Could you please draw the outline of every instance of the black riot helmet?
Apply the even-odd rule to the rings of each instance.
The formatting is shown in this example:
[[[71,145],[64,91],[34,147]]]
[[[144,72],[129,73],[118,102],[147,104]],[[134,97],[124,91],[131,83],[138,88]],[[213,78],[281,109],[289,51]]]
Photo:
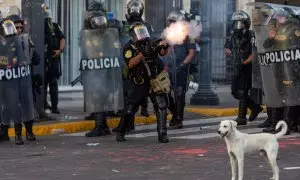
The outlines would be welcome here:
[[[143,3],[139,0],[130,0],[127,5],[127,10],[126,19],[129,21],[140,21],[142,18],[142,16],[144,12],[144,7]]]
[[[101,11],[105,13],[107,12],[107,9],[106,9],[103,1],[99,2],[94,1],[90,3],[89,4],[87,8],[87,11]]]
[[[15,23],[20,23],[24,24],[24,20],[20,15],[14,14],[15,15],[11,15],[7,17],[9,19]]]
[[[14,22],[13,22],[9,19],[3,19],[0,23],[0,36],[4,37],[8,37],[15,36],[17,33],[16,26],[15,28]]]
[[[85,29],[103,29],[103,30],[107,28],[107,19],[104,13],[100,11],[91,11],[93,12],[88,12],[85,18],[84,19],[84,23]]]
[[[178,10],[170,12],[167,18],[167,25],[168,27],[171,23],[175,23],[176,22],[185,20],[185,15],[183,14]]]
[[[129,29],[129,32],[130,36],[134,39],[132,40],[138,41],[142,41],[147,39],[150,38],[150,35],[147,28],[143,23],[139,22],[136,22],[132,24]]]
[[[250,17],[249,16],[246,12],[242,11],[236,11],[232,16],[232,20],[234,24],[234,29],[239,29],[237,30],[245,28],[246,29],[250,29],[251,23]],[[244,28],[243,26],[244,24]]]

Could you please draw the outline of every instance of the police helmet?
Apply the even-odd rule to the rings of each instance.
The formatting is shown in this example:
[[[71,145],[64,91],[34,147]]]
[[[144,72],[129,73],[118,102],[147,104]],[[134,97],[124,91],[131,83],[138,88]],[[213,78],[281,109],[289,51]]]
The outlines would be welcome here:
[[[128,2],[127,7],[127,14],[132,18],[141,18],[144,12],[144,7],[143,3],[139,0],[132,0]]]
[[[88,29],[106,29],[107,27],[107,19],[104,13],[100,11],[95,12],[94,10],[93,12],[89,12],[87,16],[84,20],[85,28]]]
[[[24,24],[24,20],[20,15],[14,14],[15,15],[11,15],[7,17],[9,19],[15,23],[20,23]]]
[[[44,17],[45,19],[48,18],[52,18],[52,13],[48,6],[44,4],[41,5],[41,6],[44,13]]]
[[[137,41],[146,40],[144,39],[150,38],[150,35],[147,28],[143,23],[139,22],[136,22],[132,24],[129,29],[129,33],[132,38],[136,38]]]
[[[248,29],[249,29],[251,25],[251,22],[250,17],[246,12],[242,11],[236,11],[232,16],[232,20],[234,23],[234,28],[237,29],[242,29],[242,25],[243,23],[245,27],[243,28]]]
[[[167,25],[171,25],[170,24],[178,21],[182,21],[185,20],[185,15],[183,14],[179,11],[174,11],[170,12],[167,18]]]
[[[16,26],[15,28],[14,22],[9,19],[3,19],[0,23],[0,34],[2,37],[6,37],[15,36],[17,33]]]
[[[92,2],[88,5],[87,11],[98,11],[107,12],[107,9],[106,9],[103,1],[99,2],[94,1]]]

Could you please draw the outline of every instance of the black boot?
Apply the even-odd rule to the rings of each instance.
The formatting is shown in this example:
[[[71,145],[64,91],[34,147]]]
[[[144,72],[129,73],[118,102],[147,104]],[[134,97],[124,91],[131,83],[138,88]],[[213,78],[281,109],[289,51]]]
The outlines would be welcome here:
[[[279,120],[283,120],[284,116],[284,108],[272,108],[271,113],[271,126],[268,128],[263,129],[263,132],[268,133],[275,133],[276,127],[277,124]]]
[[[168,110],[160,110],[160,111],[157,115],[157,125],[158,137],[158,141],[161,143],[168,143],[169,141],[168,137],[167,136],[167,120],[166,111]]]
[[[185,94],[181,94],[183,95],[177,97],[177,100],[175,104],[176,109],[176,113],[175,113],[176,115],[173,120],[173,116],[171,122],[169,124],[169,129],[179,129],[183,128],[183,124],[182,121],[183,123],[184,113],[185,101],[184,97],[185,99]]]
[[[148,117],[149,117],[148,108],[148,97],[145,97],[142,102],[141,107],[141,116]]]
[[[107,125],[106,121],[106,117],[104,113],[95,113],[95,128],[91,131],[85,134],[86,137],[95,137],[109,135],[110,133],[110,132]]]
[[[34,135],[32,130],[33,124],[33,120],[30,121],[26,122],[24,122],[24,123],[26,131],[26,140],[31,141],[36,141],[36,139],[35,135]]]
[[[131,105],[127,105],[124,109],[123,115],[120,121],[119,126],[119,130],[116,135],[116,141],[121,142],[122,142],[126,141],[125,136],[127,130],[130,124],[130,120],[131,122],[133,118],[134,120],[134,116],[136,112],[138,106],[134,107],[136,106],[129,104]]]
[[[261,113],[263,109],[260,105],[256,104],[255,103],[254,107],[251,108],[251,113],[248,119],[250,121],[254,121],[257,117],[259,114],[260,113]]]
[[[271,120],[272,108],[268,108],[267,106],[267,116],[268,116],[266,120],[261,124],[260,124],[256,127],[261,128],[267,128],[271,126],[272,122]]]
[[[245,125],[247,124],[246,113],[247,115],[247,110],[246,103],[244,98],[241,98],[239,101],[238,117],[237,118],[235,121],[236,121],[238,125]]]
[[[22,137],[22,124],[20,123],[16,123],[18,124],[14,124],[15,132],[15,144],[18,145],[23,145],[24,143]]]
[[[10,141],[10,139],[8,135],[8,133],[9,125],[1,125],[1,131],[0,138],[0,142],[3,141]]]
[[[167,97],[161,96],[156,96],[155,99],[157,104],[154,105],[156,114],[157,122],[157,123],[158,141],[161,143],[168,143],[169,141],[168,137],[167,136],[167,108],[166,103],[167,105],[166,98]]]

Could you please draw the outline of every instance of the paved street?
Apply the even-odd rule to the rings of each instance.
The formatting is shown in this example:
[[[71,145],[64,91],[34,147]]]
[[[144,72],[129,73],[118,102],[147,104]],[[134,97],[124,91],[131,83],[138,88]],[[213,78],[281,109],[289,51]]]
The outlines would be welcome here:
[[[226,118],[212,118],[214,119],[193,120],[185,121],[185,129],[169,131],[170,144],[158,144],[155,129],[155,125],[138,126],[135,133],[132,133],[127,136],[128,141],[121,143],[116,143],[114,135],[100,138],[84,138],[84,133],[68,134],[58,134],[53,136],[39,137],[37,143],[27,143],[23,146],[17,147],[11,142],[1,144],[0,175],[0,179],[11,180],[77,180],[122,179],[127,180],[150,179],[161,180],[165,179],[184,180],[203,180],[230,179],[230,167],[224,141],[218,137],[216,133],[217,125],[221,120]],[[300,178],[299,168],[294,167],[300,167],[300,134],[294,134],[280,140],[279,165],[281,172],[281,180],[295,180]],[[245,180],[268,180],[271,176],[271,170],[259,153],[245,157]],[[262,131],[255,126],[260,122],[256,121],[243,127],[239,127],[242,131],[250,133],[257,133]]]

